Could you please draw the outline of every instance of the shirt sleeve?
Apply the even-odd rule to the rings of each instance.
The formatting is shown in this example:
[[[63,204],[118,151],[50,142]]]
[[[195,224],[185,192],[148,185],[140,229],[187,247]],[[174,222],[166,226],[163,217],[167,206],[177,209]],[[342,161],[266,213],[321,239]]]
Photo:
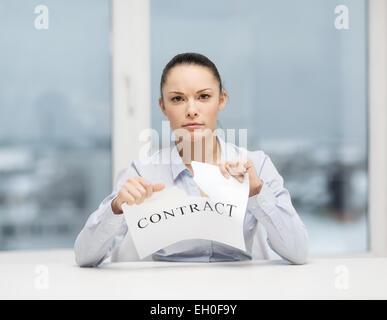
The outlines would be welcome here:
[[[264,183],[259,193],[255,196],[249,197],[247,208],[265,228],[267,233],[267,240],[269,247],[281,257],[293,264],[305,264],[307,261],[309,242],[309,237],[305,226],[292,204],[290,195],[288,191],[284,186],[283,179],[274,166],[269,156],[264,153],[264,159],[261,168],[256,168],[261,179]]]
[[[100,204],[98,208],[89,216],[83,228],[77,237],[74,246],[75,260],[78,265],[84,267],[90,267],[97,266],[110,256],[114,250],[118,247],[124,238],[128,230],[123,214],[114,214],[111,205],[112,200],[117,196],[120,189],[128,178],[139,175],[132,165],[120,174],[116,184],[111,194],[106,197]]]

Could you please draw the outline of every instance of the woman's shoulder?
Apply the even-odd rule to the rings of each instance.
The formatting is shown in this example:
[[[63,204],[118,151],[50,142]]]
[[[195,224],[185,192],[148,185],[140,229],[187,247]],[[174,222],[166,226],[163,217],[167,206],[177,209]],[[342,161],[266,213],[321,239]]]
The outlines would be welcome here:
[[[156,166],[168,164],[170,163],[171,153],[171,148],[169,147],[165,147],[157,150],[154,150],[150,155],[148,154],[144,156],[140,156],[140,157],[132,161],[132,162],[136,167],[137,168],[151,166]]]

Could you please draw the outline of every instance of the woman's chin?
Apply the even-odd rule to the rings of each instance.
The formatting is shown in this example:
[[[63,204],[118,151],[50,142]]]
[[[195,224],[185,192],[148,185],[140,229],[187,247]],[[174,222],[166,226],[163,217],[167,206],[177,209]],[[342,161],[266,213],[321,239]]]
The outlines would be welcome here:
[[[207,129],[196,129],[194,130],[190,130],[190,133],[191,141],[196,141],[205,139],[210,139],[212,136],[211,130]]]
[[[197,128],[193,129],[189,128],[183,128],[184,130],[183,135],[182,132],[179,132],[179,136],[181,136],[181,140],[182,139],[188,142],[201,141],[209,139],[213,138],[212,137],[212,130],[208,128]]]

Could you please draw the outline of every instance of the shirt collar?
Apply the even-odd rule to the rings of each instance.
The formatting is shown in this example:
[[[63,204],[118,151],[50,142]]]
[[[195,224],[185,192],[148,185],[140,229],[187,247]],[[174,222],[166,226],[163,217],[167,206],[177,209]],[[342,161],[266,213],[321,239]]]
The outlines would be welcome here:
[[[172,149],[171,152],[171,164],[170,162],[173,179],[174,181],[183,170],[189,170],[185,165],[181,157],[178,152],[176,144],[174,144]],[[232,149],[228,147],[223,139],[217,135],[216,137],[220,147],[221,153],[221,161],[228,160],[232,158],[233,158],[233,154],[229,151]]]

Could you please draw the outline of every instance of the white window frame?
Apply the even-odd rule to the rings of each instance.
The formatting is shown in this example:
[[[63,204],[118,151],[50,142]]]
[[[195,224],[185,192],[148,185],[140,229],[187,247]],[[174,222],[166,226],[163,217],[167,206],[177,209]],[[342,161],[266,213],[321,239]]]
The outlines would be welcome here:
[[[151,96],[150,83],[150,0],[112,0],[112,54],[113,68],[112,83],[113,95],[112,140],[113,176],[115,180],[120,172],[129,166],[132,160],[138,158],[140,147],[139,134],[142,129],[150,128],[151,120],[150,111],[152,106],[158,102],[149,100]],[[368,211],[369,251],[362,253],[353,253],[339,256],[351,257],[387,256],[387,95],[386,91],[387,85],[387,0],[368,0],[369,70],[369,111],[368,123],[369,129],[368,139],[369,145],[369,186]]]
[[[112,184],[114,185],[120,172],[129,167],[132,160],[138,158],[141,143],[138,138],[141,131],[151,126],[150,107],[150,98],[151,94],[150,81],[150,23],[149,0],[112,0],[112,9],[111,54],[113,67],[112,82],[113,101],[112,132],[112,171],[113,179]]]
[[[386,90],[387,86],[387,1],[383,0],[369,0],[368,16],[369,20],[369,124],[369,210],[370,254],[376,256],[387,256],[387,94]]]

